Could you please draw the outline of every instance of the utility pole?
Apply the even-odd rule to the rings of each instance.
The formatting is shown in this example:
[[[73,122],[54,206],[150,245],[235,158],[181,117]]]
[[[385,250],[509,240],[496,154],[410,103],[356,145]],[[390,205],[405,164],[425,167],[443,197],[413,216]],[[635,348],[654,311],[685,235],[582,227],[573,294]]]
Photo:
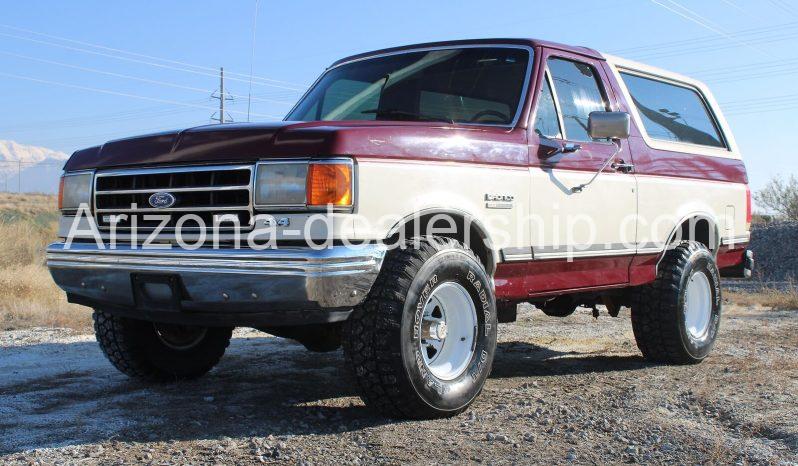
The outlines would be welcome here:
[[[21,193],[22,181],[22,161],[18,159],[18,193]]]
[[[223,66],[220,70],[220,83],[218,91],[215,91],[211,96],[212,99],[219,99],[219,111],[211,116],[211,121],[217,121],[221,124],[233,121],[232,117],[225,110],[225,102],[234,100],[232,96],[225,91],[224,80]]]

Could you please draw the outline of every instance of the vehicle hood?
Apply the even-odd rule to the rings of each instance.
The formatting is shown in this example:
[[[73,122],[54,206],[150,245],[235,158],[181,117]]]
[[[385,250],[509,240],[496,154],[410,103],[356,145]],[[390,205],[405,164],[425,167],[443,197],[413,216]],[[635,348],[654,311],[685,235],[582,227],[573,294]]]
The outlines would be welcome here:
[[[290,132],[286,135],[284,130],[290,128],[301,128],[307,124],[287,122],[273,123],[208,125],[182,130],[157,133],[110,141],[102,145],[80,150],[74,153],[65,165],[67,171],[118,167],[149,166],[163,164],[177,164],[245,162],[267,158],[296,156],[300,154],[307,156],[324,149],[332,132],[325,129],[300,131],[300,135]]]
[[[485,161],[486,154],[493,163],[525,164],[527,151],[525,140],[499,128],[488,130],[418,122],[328,122],[286,122],[208,125],[177,131],[165,132],[117,140],[75,152],[64,166],[66,171],[165,165],[181,165],[211,163],[244,163],[273,158],[329,156],[337,155],[366,156],[384,158],[412,158],[446,160]]]

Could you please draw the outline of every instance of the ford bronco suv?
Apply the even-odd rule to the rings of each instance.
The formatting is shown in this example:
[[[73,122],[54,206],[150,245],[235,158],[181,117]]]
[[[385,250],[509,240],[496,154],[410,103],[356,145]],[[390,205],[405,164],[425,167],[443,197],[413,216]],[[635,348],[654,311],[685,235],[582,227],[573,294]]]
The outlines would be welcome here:
[[[481,390],[490,372],[497,342],[497,323],[514,321],[519,303],[530,303],[550,317],[568,316],[580,305],[617,316],[621,307],[630,307],[633,331],[643,358],[661,363],[692,364],[706,359],[717,337],[721,316],[720,276],[750,276],[754,258],[747,249],[752,209],[746,171],[730,129],[708,88],[693,79],[582,48],[535,40],[496,39],[421,44],[371,52],[342,59],[327,68],[282,122],[214,125],[117,140],[75,152],[66,164],[60,192],[60,240],[47,248],[47,265],[70,302],[92,307],[97,341],[112,364],[127,375],[157,382],[195,377],[207,372],[221,359],[235,326],[247,326],[296,340],[312,351],[333,351],[342,346],[346,364],[366,404],[389,416],[403,418],[449,417],[465,410]]]

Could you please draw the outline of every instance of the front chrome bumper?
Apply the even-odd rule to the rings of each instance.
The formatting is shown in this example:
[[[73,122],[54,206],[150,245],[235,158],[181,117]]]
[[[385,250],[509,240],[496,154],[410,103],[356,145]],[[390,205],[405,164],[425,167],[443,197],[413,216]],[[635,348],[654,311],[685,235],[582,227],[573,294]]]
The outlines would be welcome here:
[[[55,281],[67,294],[71,302],[108,309],[136,310],[143,313],[157,312],[168,316],[209,314],[223,320],[225,315],[230,316],[262,314],[266,324],[270,323],[268,315],[297,313],[293,320],[303,321],[308,311],[320,311],[328,317],[314,317],[310,320],[334,321],[345,317],[350,309],[363,301],[379,272],[385,252],[383,246],[369,245],[348,247],[339,246],[318,250],[305,247],[282,248],[265,250],[204,248],[189,250],[173,247],[166,249],[135,249],[119,245],[114,249],[102,249],[93,243],[72,243],[68,249],[64,243],[53,243],[46,249],[46,262]],[[188,320],[171,318],[167,320]]]

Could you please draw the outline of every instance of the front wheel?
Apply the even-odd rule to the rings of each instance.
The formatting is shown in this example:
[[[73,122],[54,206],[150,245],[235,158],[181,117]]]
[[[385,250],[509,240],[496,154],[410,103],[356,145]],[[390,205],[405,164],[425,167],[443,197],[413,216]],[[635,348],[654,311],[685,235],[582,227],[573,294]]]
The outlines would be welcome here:
[[[364,303],[358,306],[345,324],[343,346],[347,363],[356,380],[362,398],[367,405],[390,417],[417,419],[453,416],[465,410],[480,392],[490,371],[496,347],[497,331],[496,305],[490,279],[483,267],[472,252],[456,241],[443,238],[430,238],[408,243],[407,247],[388,252],[382,270]]]
[[[644,357],[650,361],[677,364],[698,363],[708,356],[717,338],[721,317],[721,293],[719,273],[712,254],[703,244],[691,241],[682,243],[667,252],[660,264],[656,281],[641,288],[631,309],[633,330],[637,344]]]
[[[205,374],[220,360],[229,344],[233,328],[189,326],[156,323],[116,316],[101,310],[95,310],[93,315],[95,334],[100,347],[110,362],[121,372],[131,377],[151,381],[170,381],[195,378]]]

